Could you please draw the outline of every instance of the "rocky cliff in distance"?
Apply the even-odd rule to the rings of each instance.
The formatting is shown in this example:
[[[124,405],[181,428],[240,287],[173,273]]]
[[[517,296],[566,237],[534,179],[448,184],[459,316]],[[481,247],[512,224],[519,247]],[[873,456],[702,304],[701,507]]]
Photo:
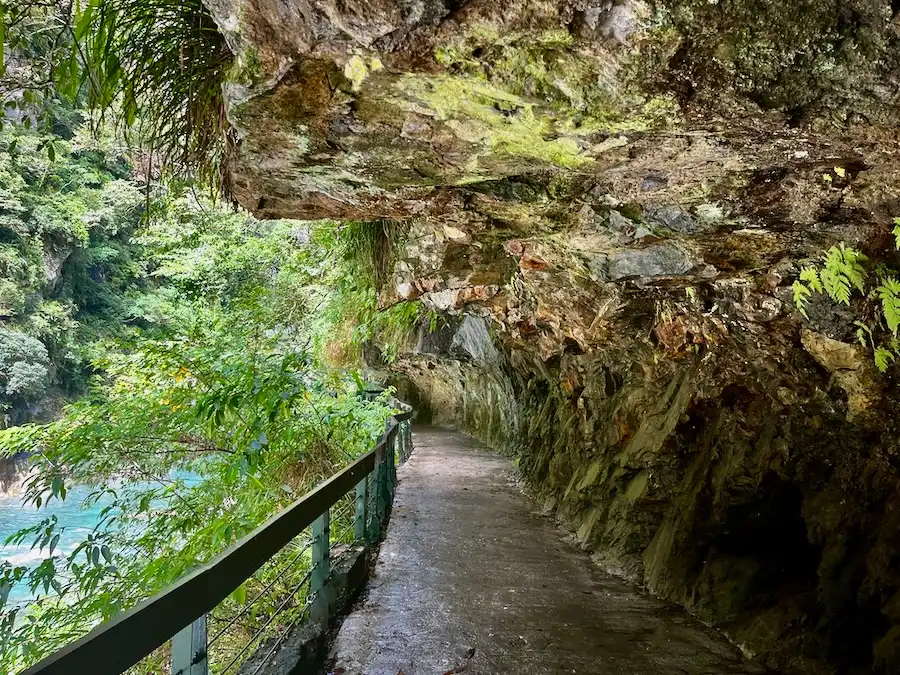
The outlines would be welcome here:
[[[379,0],[356,4],[326,0],[208,0],[209,8],[238,58],[227,115],[242,138],[230,167],[234,195],[259,217],[387,219],[397,223],[391,274],[380,295],[385,305],[419,298],[444,318],[393,366],[397,379],[442,421],[455,423],[515,456],[529,485],[603,564],[719,626],[760,662],[790,674],[900,672],[900,517],[895,373],[878,374],[869,350],[856,344],[854,323],[869,311],[864,300],[845,308],[817,295],[804,319],[794,310],[790,288],[803,263],[840,241],[861,249],[875,261],[898,267],[890,228],[900,209],[897,119],[900,106],[900,22],[897,4],[870,0],[673,0],[662,2]]]

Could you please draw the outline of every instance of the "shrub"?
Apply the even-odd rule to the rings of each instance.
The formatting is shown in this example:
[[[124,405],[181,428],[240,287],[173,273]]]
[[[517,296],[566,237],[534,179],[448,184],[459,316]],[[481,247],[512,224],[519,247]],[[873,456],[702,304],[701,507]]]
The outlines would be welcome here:
[[[21,332],[0,327],[0,391],[10,398],[34,398],[43,393],[49,381],[49,359],[47,349],[40,341]]]
[[[24,309],[25,303],[24,293],[16,284],[8,280],[0,279],[0,317],[12,317],[21,314]]]

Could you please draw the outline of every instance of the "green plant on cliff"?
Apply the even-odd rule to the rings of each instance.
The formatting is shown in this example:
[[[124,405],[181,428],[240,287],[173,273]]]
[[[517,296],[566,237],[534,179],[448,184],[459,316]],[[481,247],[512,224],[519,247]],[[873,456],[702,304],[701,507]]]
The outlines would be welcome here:
[[[400,225],[383,221],[340,224],[323,223],[314,230],[313,237],[318,247],[329,252],[328,273],[323,280],[323,285],[330,289],[321,306],[313,334],[317,352],[325,361],[334,365],[356,366],[361,363],[365,345],[375,346],[388,364],[395,361],[401,348],[410,338],[424,316],[424,309],[420,301],[402,301],[385,308],[379,306],[379,292],[390,274],[387,265],[390,252],[405,234]]]
[[[361,281],[372,286],[377,290],[384,284],[389,273],[389,261],[396,242],[401,238],[400,225],[379,219],[378,221],[352,221],[338,227],[335,243],[342,257],[348,264],[351,272],[359,277]]]
[[[9,400],[22,399],[33,399],[42,394],[49,382],[49,357],[46,349],[40,341],[24,333],[0,327],[0,394],[4,394]]]
[[[58,88],[72,96],[76,95],[79,87],[85,88],[88,107],[112,115],[126,127],[136,127],[139,141],[154,155],[170,166],[202,175],[215,183],[219,180],[219,167],[230,146],[231,132],[224,113],[223,87],[232,64],[232,53],[201,0],[88,0],[82,11],[75,14],[71,63],[81,62],[79,72],[68,72],[59,68]]]
[[[855,322],[857,328],[857,338],[862,345],[871,347],[876,365],[881,372],[886,372],[888,368],[900,355],[900,341],[897,334],[900,329],[900,282],[892,271],[881,265],[876,266],[871,276],[865,265],[870,260],[860,252],[842,243],[837,246],[833,246],[823,254],[820,263],[804,267],[792,287],[795,306],[808,320],[807,305],[813,293],[825,295],[835,302],[850,306],[852,298],[857,294],[874,305],[875,319],[868,322],[861,317]],[[897,239],[897,248],[900,249],[900,222],[895,220],[894,234]],[[868,282],[873,275],[876,282]],[[884,339],[879,339],[878,334],[884,335]]]
[[[231,145],[231,131],[224,114],[223,86],[231,69],[233,57],[225,41],[201,0],[86,0],[82,3],[48,3],[37,0],[24,0],[20,3],[0,2],[0,57],[8,53],[9,59],[0,58],[0,83],[9,83],[1,89],[4,104],[23,110],[22,123],[30,127],[33,119],[45,122],[48,129],[58,122],[61,110],[74,106],[95,113],[96,124],[112,118],[146,150],[146,174],[157,174],[160,167],[207,179],[214,185],[220,185],[220,166]],[[43,146],[53,159],[54,143]]]
[[[802,269],[798,280],[793,283],[794,300],[798,310],[806,316],[805,303],[811,293],[824,293],[837,302],[849,305],[851,294],[854,288],[861,293],[865,293],[865,280],[867,273],[862,264],[868,260],[863,254],[842,244],[831,247],[822,257],[823,263],[819,266],[807,266]]]

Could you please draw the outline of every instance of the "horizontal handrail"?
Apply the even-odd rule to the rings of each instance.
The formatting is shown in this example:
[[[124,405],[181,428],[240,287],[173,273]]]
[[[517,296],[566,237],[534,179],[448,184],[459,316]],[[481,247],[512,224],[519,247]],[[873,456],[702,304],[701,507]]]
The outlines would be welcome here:
[[[401,422],[412,419],[413,411],[393,415],[384,433],[373,449],[319,485],[207,563],[151,598],[98,626],[85,636],[67,645],[25,671],[21,675],[72,675],[82,673],[97,675],[119,675],[164,644],[183,628],[207,613],[231,594],[263,565],[369,474],[393,442]]]

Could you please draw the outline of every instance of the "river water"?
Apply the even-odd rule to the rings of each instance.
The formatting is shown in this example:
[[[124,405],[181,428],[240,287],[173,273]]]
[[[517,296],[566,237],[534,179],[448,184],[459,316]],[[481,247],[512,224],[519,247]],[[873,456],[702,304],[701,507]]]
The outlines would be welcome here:
[[[56,556],[70,554],[99,522],[102,509],[110,503],[110,498],[106,495],[88,508],[82,508],[83,502],[94,489],[89,486],[75,486],[68,489],[66,499],[62,501],[55,499],[41,509],[25,504],[21,496],[14,496],[0,493],[0,561],[5,561],[15,566],[36,567],[49,556],[49,549],[31,548],[35,537],[29,537],[21,545],[5,544],[7,538],[24,528],[35,525],[54,514],[58,520],[57,531],[62,535],[54,552]],[[8,606],[26,604],[30,596],[27,586],[19,585],[12,589],[7,602]],[[185,486],[194,486],[203,479],[200,474],[183,471],[173,471],[168,477],[183,480]],[[134,488],[146,487],[150,484],[137,483]]]
[[[42,552],[36,548],[32,549],[32,537],[19,545],[8,545],[4,543],[8,537],[23,528],[38,524],[51,515],[56,515],[60,526],[66,526],[55,552],[56,555],[70,553],[94,526],[98,522],[100,512],[106,503],[98,503],[87,509],[80,508],[84,498],[91,492],[89,487],[75,487],[69,490],[65,501],[52,500],[48,507],[37,509],[29,505],[25,505],[21,496],[0,496],[0,559],[17,566],[21,565],[36,567],[50,552],[46,549]],[[28,587],[18,586],[11,591],[8,604],[20,604],[29,598]]]

